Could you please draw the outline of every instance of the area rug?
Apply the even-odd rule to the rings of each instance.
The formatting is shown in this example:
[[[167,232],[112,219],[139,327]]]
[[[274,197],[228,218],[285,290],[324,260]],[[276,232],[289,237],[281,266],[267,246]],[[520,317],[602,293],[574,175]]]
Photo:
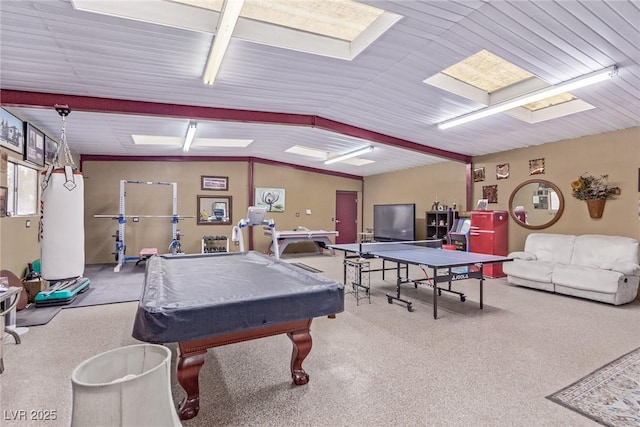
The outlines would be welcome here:
[[[114,264],[99,264],[86,266],[83,276],[89,278],[91,282],[89,288],[78,296],[70,304],[58,306],[36,308],[35,304],[31,304],[16,314],[16,326],[21,327],[37,326],[46,324],[58,314],[62,309],[66,309],[125,302],[138,301],[140,296],[144,279],[145,266],[129,263],[122,266],[121,271],[117,273],[113,271]]]
[[[640,426],[640,347],[606,365],[567,387],[547,397],[548,399],[577,412],[601,424],[608,426]]]

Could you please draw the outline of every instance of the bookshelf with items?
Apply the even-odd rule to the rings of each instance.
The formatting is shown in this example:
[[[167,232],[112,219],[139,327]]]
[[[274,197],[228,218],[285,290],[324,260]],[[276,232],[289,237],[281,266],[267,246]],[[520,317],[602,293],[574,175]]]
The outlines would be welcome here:
[[[448,234],[454,222],[458,217],[458,211],[447,209],[448,210],[428,211],[425,213],[426,221],[426,239],[439,239],[443,241],[443,243],[447,243],[448,238]]]

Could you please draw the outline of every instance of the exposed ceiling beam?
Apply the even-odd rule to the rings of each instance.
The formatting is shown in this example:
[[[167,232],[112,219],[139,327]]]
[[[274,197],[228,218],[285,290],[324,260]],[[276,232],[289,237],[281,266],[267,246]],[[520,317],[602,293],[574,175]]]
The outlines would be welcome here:
[[[80,168],[82,171],[83,162],[88,161],[116,161],[120,162],[127,161],[141,162],[143,161],[166,162],[238,162],[257,163],[300,170],[362,181],[364,177],[357,175],[335,171],[331,171],[305,166],[298,165],[250,156],[134,156],[112,155],[98,155],[86,154],[80,156]]]
[[[421,153],[467,164],[471,163],[471,156],[435,148],[328,119],[313,115],[244,110],[186,105],[161,103],[94,97],[0,89],[0,99],[2,105],[11,107],[36,108],[52,108],[57,104],[66,104],[74,111],[80,111],[119,114],[129,114],[205,120],[292,125],[314,127],[399,148],[416,151]]]

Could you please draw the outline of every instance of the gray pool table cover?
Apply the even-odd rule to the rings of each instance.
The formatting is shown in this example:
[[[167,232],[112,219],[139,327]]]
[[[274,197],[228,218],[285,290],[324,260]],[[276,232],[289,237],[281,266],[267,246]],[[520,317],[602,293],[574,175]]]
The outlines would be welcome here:
[[[300,268],[257,252],[238,253],[153,256],[147,260],[144,284],[134,323],[133,337],[142,341],[154,343],[184,342],[297,320],[334,314],[344,311],[344,285]]]

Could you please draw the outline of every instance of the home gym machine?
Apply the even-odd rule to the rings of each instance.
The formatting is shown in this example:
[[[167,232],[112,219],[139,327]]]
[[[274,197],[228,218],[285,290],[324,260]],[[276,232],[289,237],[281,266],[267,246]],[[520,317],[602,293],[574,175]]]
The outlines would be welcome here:
[[[266,207],[249,206],[246,219],[241,219],[236,226],[233,227],[232,232],[232,240],[239,244],[239,248],[240,252],[244,252],[244,242],[243,229],[249,226],[264,226],[269,227],[272,231],[272,238],[274,247],[277,248],[278,244],[275,229],[275,223],[273,219],[265,220],[267,211]],[[279,251],[275,250],[275,257],[279,260]]]
[[[177,182],[171,182],[147,181],[120,180],[119,214],[114,215],[104,214],[93,215],[96,218],[106,218],[118,220],[118,229],[115,236],[115,255],[117,264],[114,268],[114,272],[119,272],[125,261],[132,260],[140,260],[140,257],[134,257],[126,258],[125,227],[128,218],[132,218],[133,222],[137,222],[141,218],[171,218],[172,232],[171,242],[169,246],[169,252],[173,254],[182,253],[180,241],[182,235],[177,228],[179,220],[187,218],[196,218],[193,216],[182,216],[177,214]],[[138,184],[171,186],[173,191],[172,200],[172,215],[126,215],[125,203],[126,195],[126,184]]]

